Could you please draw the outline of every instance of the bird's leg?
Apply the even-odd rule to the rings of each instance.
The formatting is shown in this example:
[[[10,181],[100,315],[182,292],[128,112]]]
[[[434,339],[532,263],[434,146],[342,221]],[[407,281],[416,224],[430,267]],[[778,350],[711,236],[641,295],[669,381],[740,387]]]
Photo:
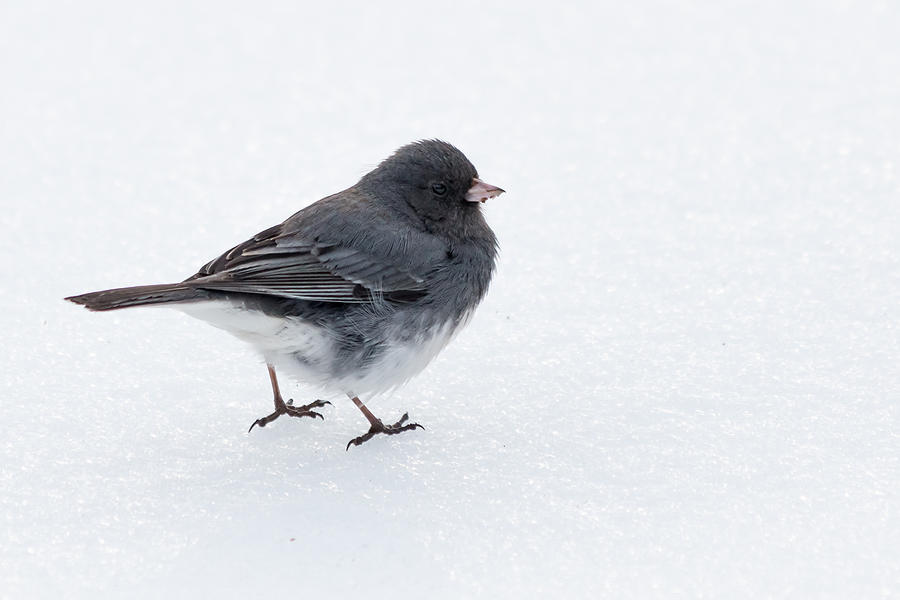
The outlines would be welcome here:
[[[258,426],[263,427],[276,419],[283,414],[295,417],[316,417],[324,419],[321,414],[312,410],[314,408],[320,408],[332,403],[326,401],[318,400],[306,405],[294,407],[291,398],[286,403],[282,398],[278,384],[274,368],[271,364],[267,365],[274,396],[275,411],[267,416],[257,419],[251,426],[248,432],[252,430],[254,426]]]
[[[381,420],[374,416],[374,415],[356,395],[348,394],[350,398],[363,414],[370,423],[370,428],[368,432],[360,436],[349,441],[346,448],[348,450],[351,445],[360,445],[380,433],[392,435],[418,428],[424,429],[424,427],[417,423],[403,424],[409,419],[408,413],[404,413],[398,421],[392,425],[384,425]]]

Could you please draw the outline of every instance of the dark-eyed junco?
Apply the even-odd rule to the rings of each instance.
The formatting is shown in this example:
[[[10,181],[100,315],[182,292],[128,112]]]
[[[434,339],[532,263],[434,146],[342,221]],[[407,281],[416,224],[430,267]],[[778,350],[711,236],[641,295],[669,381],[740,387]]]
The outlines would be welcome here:
[[[111,289],[66,298],[97,312],[142,305],[168,304],[223,329],[254,346],[265,358],[274,394],[275,412],[252,423],[262,427],[284,414],[297,417],[323,417],[314,410],[328,403],[318,400],[300,407],[282,399],[276,377],[276,368],[302,381],[347,394],[370,422],[370,431],[350,441],[347,446],[361,444],[379,433],[394,434],[420,427],[404,414],[394,425],[384,425],[359,398],[360,394],[383,392],[403,383],[423,369],[466,322],[488,288],[495,264],[498,241],[482,216],[480,204],[504,191],[480,180],[473,165],[457,148],[437,140],[406,144],[350,188],[308,206],[281,223],[230,249],[181,283]]]

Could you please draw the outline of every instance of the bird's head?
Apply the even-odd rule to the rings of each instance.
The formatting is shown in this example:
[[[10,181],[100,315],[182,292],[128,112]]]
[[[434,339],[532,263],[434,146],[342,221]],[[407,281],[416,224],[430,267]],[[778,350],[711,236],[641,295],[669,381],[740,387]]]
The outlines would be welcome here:
[[[404,201],[429,225],[439,229],[452,227],[472,213],[479,213],[480,204],[504,192],[501,188],[486,183],[480,180],[475,168],[462,152],[450,144],[439,140],[425,140],[403,146],[360,181],[369,192],[381,198]]]

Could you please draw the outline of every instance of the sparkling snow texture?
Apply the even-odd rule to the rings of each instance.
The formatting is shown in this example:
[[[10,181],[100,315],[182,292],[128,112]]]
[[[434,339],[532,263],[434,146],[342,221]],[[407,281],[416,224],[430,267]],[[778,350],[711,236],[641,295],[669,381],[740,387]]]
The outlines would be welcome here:
[[[22,1],[0,6],[0,249],[2,253],[0,397],[0,598],[21,598],[788,597],[874,597],[900,594],[900,9],[896,2],[673,2],[488,5],[484,3],[107,3]],[[179,280],[225,249],[324,196],[344,188],[403,143],[434,136],[460,146],[487,181],[508,191],[484,206],[503,246],[498,275],[470,325],[416,380],[369,406],[386,421],[407,411],[427,429],[343,449],[367,424],[346,398],[323,410],[326,420],[283,420],[247,434],[249,423],[272,410],[267,372],[247,345],[176,311],[155,308],[96,315],[62,301],[63,296],[109,287]],[[308,403],[304,386],[284,381],[286,396]]]

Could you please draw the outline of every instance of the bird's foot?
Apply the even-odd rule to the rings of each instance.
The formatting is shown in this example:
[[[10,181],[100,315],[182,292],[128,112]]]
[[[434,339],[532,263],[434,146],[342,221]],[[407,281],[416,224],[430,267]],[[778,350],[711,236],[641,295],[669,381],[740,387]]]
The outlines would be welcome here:
[[[394,435],[406,431],[417,429],[424,429],[424,427],[417,423],[404,424],[409,418],[406,412],[397,422],[392,425],[384,425],[379,418],[371,424],[370,430],[366,433],[349,441],[347,445],[346,450],[352,445],[358,446],[367,441],[378,434]]]
[[[269,415],[258,419],[253,423],[248,431],[252,431],[254,426],[264,427],[269,423],[275,420],[280,416],[284,414],[294,417],[308,417],[325,419],[322,415],[311,409],[320,408],[332,403],[328,401],[317,400],[309,404],[300,406],[293,406],[293,400],[289,400],[285,402],[280,398],[275,398],[275,411]]]

